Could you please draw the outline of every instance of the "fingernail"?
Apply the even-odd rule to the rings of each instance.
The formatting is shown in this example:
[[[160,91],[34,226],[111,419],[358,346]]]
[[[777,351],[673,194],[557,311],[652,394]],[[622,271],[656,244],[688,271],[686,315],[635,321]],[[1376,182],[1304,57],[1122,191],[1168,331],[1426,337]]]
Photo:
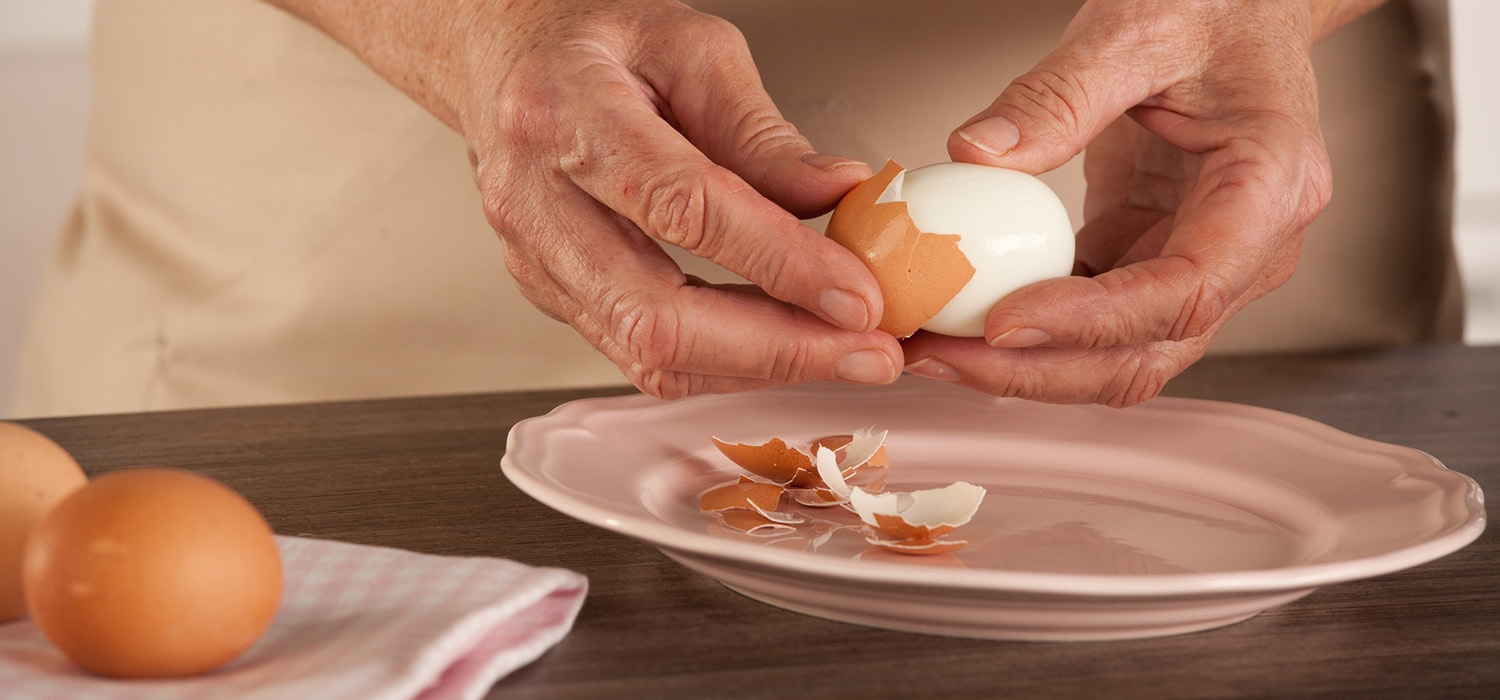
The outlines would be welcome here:
[[[958,132],[960,137],[989,153],[1001,156],[1016,146],[1020,138],[1018,127],[1010,119],[999,116],[992,116],[964,127]]]
[[[822,313],[835,324],[845,329],[857,332],[864,332],[869,321],[869,313],[865,302],[858,296],[846,290],[840,289],[829,289],[820,295],[819,306]]]
[[[897,374],[894,362],[883,352],[876,350],[860,350],[845,356],[839,363],[836,370],[837,377],[846,381],[868,384],[887,384],[895,380]]]
[[[935,358],[928,357],[908,365],[903,369],[907,373],[930,379],[951,382],[961,379],[960,373],[953,367]]]
[[[996,337],[988,343],[992,346],[998,348],[1027,348],[1045,344],[1051,340],[1050,334],[1043,330],[1032,328],[1015,328]]]
[[[824,170],[832,170],[837,168],[854,166],[869,167],[866,163],[858,160],[833,155],[813,152],[803,156],[802,161],[811,166]]]

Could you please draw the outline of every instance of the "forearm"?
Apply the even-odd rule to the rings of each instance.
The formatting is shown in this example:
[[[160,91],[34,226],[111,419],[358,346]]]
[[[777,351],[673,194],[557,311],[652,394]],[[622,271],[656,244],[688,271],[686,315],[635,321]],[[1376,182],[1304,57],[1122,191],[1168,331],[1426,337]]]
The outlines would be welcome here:
[[[265,0],[318,28],[352,51],[377,73],[451,127],[461,130],[465,99],[463,84],[458,78],[470,63],[468,52],[472,44],[469,35],[477,11],[489,4],[472,0]],[[501,11],[523,3],[513,0],[501,4]]]

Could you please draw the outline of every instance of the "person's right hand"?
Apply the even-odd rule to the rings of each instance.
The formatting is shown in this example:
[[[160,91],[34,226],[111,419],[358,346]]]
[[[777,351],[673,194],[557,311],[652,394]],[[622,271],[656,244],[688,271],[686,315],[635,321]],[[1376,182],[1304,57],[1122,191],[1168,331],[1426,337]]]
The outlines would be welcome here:
[[[878,286],[858,258],[797,220],[826,210],[871,171],[862,163],[817,153],[779,113],[765,92],[742,36],[726,22],[667,0],[463,2],[450,5],[408,1],[368,8],[327,0],[274,0],[325,30],[467,139],[487,218],[505,243],[507,266],[525,296],[542,311],[570,324],[648,394],[669,397],[832,379],[879,384],[896,380],[903,363],[899,343],[874,329],[883,310]],[[656,242],[682,247],[743,277],[758,289],[705,285],[687,277]]]

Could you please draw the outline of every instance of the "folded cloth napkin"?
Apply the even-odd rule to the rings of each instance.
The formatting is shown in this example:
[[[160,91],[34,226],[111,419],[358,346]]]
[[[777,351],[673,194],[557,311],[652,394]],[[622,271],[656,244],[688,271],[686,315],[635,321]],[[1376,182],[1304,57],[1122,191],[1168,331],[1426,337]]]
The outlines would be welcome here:
[[[535,568],[504,559],[433,556],[393,549],[297,537],[277,537],[284,567],[285,591],[276,619],[257,644],[229,665],[203,676],[168,680],[114,680],[88,675],[65,659],[28,619],[0,625],[0,697],[78,699],[193,698],[333,698],[441,700],[482,697],[495,681],[538,657],[565,636],[582,604],[587,585],[584,576],[564,569]]]

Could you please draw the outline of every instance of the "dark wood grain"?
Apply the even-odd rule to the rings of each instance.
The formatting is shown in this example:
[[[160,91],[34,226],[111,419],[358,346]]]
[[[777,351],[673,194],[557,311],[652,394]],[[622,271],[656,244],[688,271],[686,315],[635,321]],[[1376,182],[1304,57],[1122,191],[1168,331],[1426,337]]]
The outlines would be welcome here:
[[[976,641],[888,632],[810,618],[751,601],[667,560],[654,549],[558,515],[521,494],[503,478],[498,467],[509,426],[573,398],[624,392],[626,388],[597,389],[48,419],[28,422],[66,446],[92,474],[141,463],[196,469],[231,484],[259,507],[277,531],[437,553],[507,557],[535,565],[570,567],[591,577],[591,594],[573,632],[544,658],[504,680],[494,693],[506,697],[1151,697],[1500,697],[1500,538],[1492,528],[1470,547],[1429,564],[1385,577],[1334,586],[1231,627],[1196,634],[1140,641],[1066,644]],[[1500,349],[1452,346],[1332,354],[1220,358],[1203,361],[1170,384],[1167,393],[1260,405],[1308,417],[1355,434],[1422,449],[1477,480],[1490,493],[1500,493]]]

